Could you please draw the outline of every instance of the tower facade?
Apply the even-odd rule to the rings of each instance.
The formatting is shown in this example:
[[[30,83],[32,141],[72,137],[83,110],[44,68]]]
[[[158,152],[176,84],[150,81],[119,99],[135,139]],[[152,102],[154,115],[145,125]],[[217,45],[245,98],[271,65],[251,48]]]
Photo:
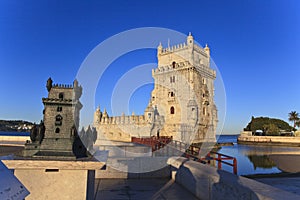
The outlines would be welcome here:
[[[48,97],[42,99],[44,105],[42,125],[43,129],[39,128],[31,132],[31,143],[25,144],[25,150],[24,152],[25,156],[55,157],[53,158],[61,157],[71,157],[75,158],[84,156],[86,150],[84,146],[81,142],[77,132],[79,123],[79,116],[82,105],[79,100],[82,93],[82,87],[78,85],[77,79],[73,83],[73,85],[53,84],[51,78],[49,78],[46,85],[48,92]]]
[[[216,77],[216,72],[210,68],[210,50],[207,45],[203,48],[195,44],[193,36],[189,34],[184,43],[165,48],[160,44],[157,49],[157,54],[158,64],[157,68],[152,70],[152,75],[154,79],[154,88],[151,94],[148,106],[145,110],[144,115],[138,116],[131,116],[109,117],[101,112],[99,108],[96,111],[94,117],[94,124],[99,133],[103,133],[107,139],[129,141],[132,136],[136,137],[165,136],[171,136],[176,140],[182,141],[188,143],[192,142],[195,143],[206,141],[215,141],[215,137],[217,124],[217,109],[214,100],[214,81]],[[98,137],[99,139],[104,137]]]
[[[203,48],[194,43],[193,35],[189,34],[185,43],[180,44],[170,47],[164,48],[159,44],[157,51],[158,67],[151,72],[155,82],[154,89],[151,94],[150,106],[156,106],[159,113],[165,117],[165,123],[160,135],[172,136],[175,139],[186,142],[193,141],[194,143],[206,141],[214,141],[217,123],[217,110],[214,101],[214,81],[216,77],[216,72],[210,68],[210,50],[208,46]]]

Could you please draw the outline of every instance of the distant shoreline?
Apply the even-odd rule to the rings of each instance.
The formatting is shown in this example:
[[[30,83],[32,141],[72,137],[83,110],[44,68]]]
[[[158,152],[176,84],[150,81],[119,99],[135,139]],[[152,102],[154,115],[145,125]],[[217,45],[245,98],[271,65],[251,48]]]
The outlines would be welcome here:
[[[243,134],[241,134],[238,138],[237,140],[238,144],[242,144],[261,145],[287,146],[300,147],[300,137],[286,136],[251,136]]]

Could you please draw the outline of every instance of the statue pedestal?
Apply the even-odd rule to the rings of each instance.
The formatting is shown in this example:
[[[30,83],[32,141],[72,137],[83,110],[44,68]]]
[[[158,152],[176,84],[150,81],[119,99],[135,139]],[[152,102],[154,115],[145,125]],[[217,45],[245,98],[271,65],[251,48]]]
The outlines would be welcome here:
[[[81,160],[72,161],[44,160],[2,160],[3,163],[10,169],[14,170],[14,174],[22,183],[29,190],[30,194],[25,200],[35,199],[33,200],[42,199],[70,199],[75,200],[90,199],[94,199],[94,191],[95,169],[101,169],[105,164],[104,162]]]

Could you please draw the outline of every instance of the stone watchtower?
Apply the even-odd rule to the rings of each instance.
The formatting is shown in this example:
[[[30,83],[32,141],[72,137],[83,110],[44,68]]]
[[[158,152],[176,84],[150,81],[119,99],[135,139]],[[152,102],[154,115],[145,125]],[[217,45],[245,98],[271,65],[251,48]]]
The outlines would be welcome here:
[[[102,113],[98,107],[94,115],[94,124],[97,128],[98,132],[103,135],[107,139],[113,140],[130,141],[131,137],[170,136],[177,140],[187,143],[215,142],[216,138],[217,116],[217,109],[214,100],[214,81],[216,77],[216,72],[210,66],[210,50],[207,45],[203,48],[195,43],[193,36],[189,34],[183,43],[173,46],[164,48],[160,43],[157,50],[158,67],[152,70],[152,75],[154,79],[154,88],[151,94],[150,101],[145,110],[144,115],[136,116],[127,116],[109,117],[106,112]],[[102,138],[101,134],[98,138]]]
[[[161,131],[161,135],[173,136],[177,140],[185,142],[190,141],[196,142],[210,141],[214,142],[215,138],[217,122],[217,109],[214,100],[214,81],[216,77],[216,72],[210,68],[210,50],[207,45],[203,48],[196,44],[191,33],[187,37],[186,42],[173,46],[165,48],[160,44],[157,49],[158,67],[152,71],[152,75],[155,81],[154,89],[151,95],[150,106],[157,107],[158,112],[165,117],[165,122],[164,127]]]
[[[37,150],[32,156],[52,157],[80,157],[85,156],[86,149],[82,144],[78,135],[77,131],[79,123],[79,113],[82,107],[82,105],[79,100],[82,94],[82,87],[78,85],[78,81],[76,79],[73,83],[73,85],[53,84],[50,77],[47,82],[46,87],[48,91],[48,98],[42,98],[44,106],[43,115],[43,122],[44,130],[43,137],[38,137],[40,142],[32,141],[32,143],[25,146],[25,151],[31,149],[32,152],[33,148]]]

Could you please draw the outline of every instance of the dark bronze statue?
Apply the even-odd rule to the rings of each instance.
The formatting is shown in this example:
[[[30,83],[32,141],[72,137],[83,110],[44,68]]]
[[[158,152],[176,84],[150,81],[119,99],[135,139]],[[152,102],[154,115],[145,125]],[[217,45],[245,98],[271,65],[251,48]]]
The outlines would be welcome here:
[[[36,124],[34,124],[31,130],[30,134],[30,138],[32,142],[35,142],[36,141],[37,133],[37,128]]]
[[[45,127],[43,122],[42,120],[38,126],[34,124],[34,125],[31,130],[30,134],[30,138],[33,143],[38,141],[40,145],[43,139],[44,139],[45,131]]]

